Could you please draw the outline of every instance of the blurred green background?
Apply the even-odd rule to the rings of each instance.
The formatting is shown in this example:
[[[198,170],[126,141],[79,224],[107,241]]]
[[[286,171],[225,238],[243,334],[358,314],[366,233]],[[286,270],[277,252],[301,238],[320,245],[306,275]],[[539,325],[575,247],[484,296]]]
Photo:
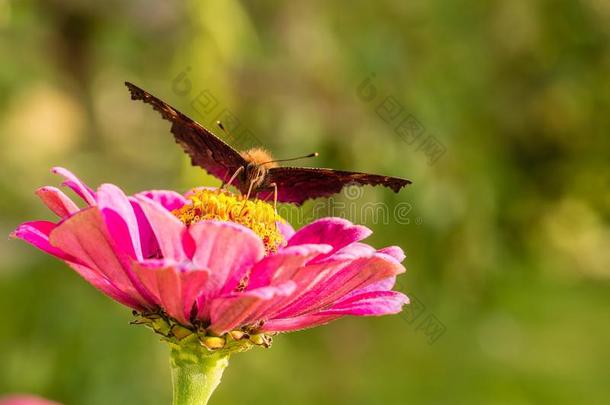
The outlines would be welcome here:
[[[60,183],[48,170],[53,165],[67,166],[92,186],[112,181],[131,193],[148,188],[183,189],[220,183],[192,166],[169,135],[169,125],[148,107],[131,101],[122,82],[129,80],[158,95],[202,123],[211,123],[226,109],[240,120],[233,133],[239,139],[257,140],[281,158],[319,151],[322,156],[306,164],[408,177],[415,183],[399,194],[368,187],[356,196],[339,195],[325,206],[355,208],[337,213],[376,231],[369,241],[376,246],[401,245],[407,253],[407,273],[400,278],[401,289],[412,294],[416,305],[397,317],[344,319],[322,328],[276,337],[273,348],[235,356],[212,402],[216,404],[467,404],[610,403],[610,293],[610,136],[610,2],[597,0],[423,1],[292,2],[217,0],[166,1],[0,0],[0,235],[7,235],[22,221],[52,217],[32,193],[40,185]],[[131,312],[101,295],[64,265],[19,242],[0,237],[0,392],[32,392],[69,404],[168,404],[171,396],[166,348],[150,330],[129,325]],[[416,124],[401,132],[381,117],[387,98],[403,107],[401,115]],[[316,201],[289,213],[295,227],[323,212]],[[392,214],[389,221],[361,214],[364,204],[381,201]],[[211,95],[216,103],[204,107],[192,101],[200,94]],[[399,222],[394,216],[396,207],[408,207]]]

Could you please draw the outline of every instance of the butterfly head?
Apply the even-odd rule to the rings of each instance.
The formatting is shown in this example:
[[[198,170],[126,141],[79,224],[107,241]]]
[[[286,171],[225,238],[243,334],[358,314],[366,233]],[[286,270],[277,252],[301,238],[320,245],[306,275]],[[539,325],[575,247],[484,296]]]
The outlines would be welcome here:
[[[264,184],[267,176],[268,170],[278,166],[269,152],[260,148],[253,148],[241,153],[242,156],[248,163],[245,169],[246,184],[254,190],[256,190]]]
[[[278,163],[274,160],[272,156],[267,150],[260,148],[252,148],[241,153],[242,157],[247,161],[249,165],[256,166],[261,166],[267,169],[273,168],[278,166]]]

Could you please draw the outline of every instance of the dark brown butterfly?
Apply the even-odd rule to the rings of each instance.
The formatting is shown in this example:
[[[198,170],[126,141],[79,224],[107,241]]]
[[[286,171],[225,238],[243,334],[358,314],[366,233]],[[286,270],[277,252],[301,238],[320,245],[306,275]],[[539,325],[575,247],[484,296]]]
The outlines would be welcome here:
[[[193,165],[199,166],[225,183],[236,181],[235,186],[244,194],[265,199],[275,194],[277,201],[291,203],[298,205],[311,198],[326,197],[340,192],[343,187],[350,184],[367,185],[383,185],[397,192],[403,187],[411,183],[408,179],[323,168],[279,167],[267,151],[257,148],[251,149],[240,153],[199,124],[169,105],[149,93],[126,81],[132,100],[140,100],[149,104],[162,115],[162,117],[172,123],[171,131],[176,140],[190,157]]]

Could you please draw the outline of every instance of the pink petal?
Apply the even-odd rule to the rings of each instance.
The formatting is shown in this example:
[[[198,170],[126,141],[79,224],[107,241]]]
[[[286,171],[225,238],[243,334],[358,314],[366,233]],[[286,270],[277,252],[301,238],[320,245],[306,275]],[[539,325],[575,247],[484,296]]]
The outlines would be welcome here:
[[[151,190],[136,194],[136,196],[140,196],[148,198],[154,201],[159,204],[167,210],[172,211],[181,208],[188,201],[185,197],[178,193],[174,191],[168,190]]]
[[[252,289],[266,286],[274,282],[276,283],[289,280],[293,277],[297,270],[307,263],[307,262],[321,254],[327,253],[333,248],[329,245],[315,244],[308,244],[304,245],[292,246],[280,250],[278,253],[265,257],[253,266],[249,278],[248,289]]]
[[[113,240],[109,235],[101,214],[97,207],[92,207],[81,211],[69,218],[59,225],[51,232],[49,240],[53,246],[76,258],[86,266],[100,273],[120,290],[138,302],[143,306],[148,307],[153,303],[148,300],[144,299],[141,293],[144,289],[131,270],[131,261],[122,249],[118,251]]]
[[[142,250],[142,255],[144,259],[157,258],[161,256],[160,248],[153,230],[139,202],[133,197],[127,197],[130,203],[134,212],[137,221],[137,225],[139,233],[139,237]]]
[[[212,301],[211,308],[211,330],[218,334],[222,334],[238,327],[253,323],[258,320],[266,308],[273,305],[273,300],[277,297],[288,296],[293,292],[296,286],[292,281],[288,281],[277,286],[269,286],[247,291],[242,293],[237,293],[232,296],[223,298],[217,298]]]
[[[365,256],[369,256],[375,251],[371,246],[360,243],[354,243],[341,249],[331,256],[328,260],[347,259],[353,259]],[[390,291],[394,286],[397,278],[393,276],[371,284],[364,288],[355,290],[348,294],[346,297],[373,291]],[[377,251],[378,254],[386,255],[393,260],[400,262],[405,258],[402,249],[396,246],[391,246]]]
[[[399,262],[402,262],[405,258],[406,257],[404,252],[400,247],[396,246],[392,246],[384,248],[378,250],[379,254],[380,253],[386,254],[392,257]]]
[[[19,225],[17,229],[11,233],[10,237],[21,239],[46,253],[50,254],[64,260],[74,259],[61,250],[51,245],[49,241],[49,235],[57,225],[54,223],[47,221],[34,221],[28,222]]]
[[[341,218],[322,218],[300,229],[292,236],[288,242],[288,246],[304,244],[329,244],[333,246],[333,250],[328,255],[348,245],[368,237],[372,232],[367,228],[363,226],[353,224],[349,221]]]
[[[38,189],[36,193],[46,206],[57,215],[61,218],[65,218],[79,211],[79,207],[67,196],[60,190],[54,187],[46,186]]]
[[[136,198],[154,233],[163,257],[169,259],[179,262],[186,260],[187,257],[183,248],[183,235],[186,229],[185,225],[176,217],[164,208],[158,203],[146,197],[138,196]]]
[[[396,276],[393,276],[370,284],[363,288],[355,290],[345,296],[347,298],[357,295],[375,291],[390,291],[394,286],[396,282]]]
[[[255,275],[251,276],[248,288],[252,288],[260,283],[265,282],[276,284],[288,281],[295,282],[298,291],[290,295],[278,297],[273,301],[273,305],[265,309],[265,319],[271,318],[292,303],[296,301],[308,291],[308,286],[314,285],[331,272],[333,268],[339,266],[335,262],[335,267],[325,264],[309,264],[320,254],[327,250],[327,245],[302,245],[286,248],[288,252],[296,248],[303,248],[299,253],[303,256],[289,257],[285,257],[279,253],[277,258],[265,258],[254,266],[264,269],[271,269],[272,278],[268,280],[263,276],[262,280]],[[276,265],[284,267],[275,274],[272,265]],[[285,264],[281,264],[277,261],[283,258],[288,260]],[[298,265],[298,261],[302,261],[302,265]],[[251,273],[254,274],[254,267]]]
[[[312,283],[301,297],[279,313],[276,317],[287,318],[318,311],[330,306],[355,290],[364,288],[371,284],[396,275],[405,271],[403,266],[386,255],[376,253],[370,257],[355,259]]]
[[[299,330],[322,325],[346,315],[356,315],[361,316],[394,314],[400,312],[404,304],[408,302],[408,298],[401,293],[390,291],[382,291],[363,294],[341,302],[326,310],[310,314],[280,319],[272,319],[264,323],[261,330],[264,332],[282,332]]]
[[[98,188],[97,198],[98,206],[102,214],[109,233],[118,248],[124,250],[129,256],[138,260],[143,260],[137,219],[131,204],[126,195],[117,186],[110,184],[104,184]]]
[[[354,296],[338,303],[326,310],[319,312],[320,315],[330,314],[351,315],[357,315],[361,316],[370,315],[382,315],[399,313],[404,305],[409,302],[408,297],[399,292],[393,291],[374,291]]]
[[[132,308],[140,310],[144,307],[128,295],[124,293],[111,283],[100,271],[94,270],[82,265],[80,261],[57,248],[51,245],[49,241],[49,235],[56,226],[55,224],[45,221],[38,221],[23,224],[10,236],[20,238],[46,252],[63,260],[87,281],[105,294],[117,301]]]
[[[295,233],[295,231],[293,227],[287,222],[279,221],[277,221],[277,225],[280,232],[286,241],[290,239]]]
[[[210,270],[210,276],[205,293],[200,299],[199,308],[205,311],[198,316],[207,318],[209,309],[203,303],[221,294],[229,293],[234,290],[250,268],[263,257],[265,252],[262,240],[251,230],[235,223],[207,220],[196,223],[189,228],[189,233],[195,243],[196,248],[192,260],[196,268],[205,268]]]
[[[277,302],[272,311],[270,310],[267,315],[271,318],[277,314],[285,312],[285,310],[293,307],[302,301],[303,297],[314,288],[330,278],[335,274],[348,265],[351,261],[336,261],[332,262],[328,261],[320,263],[315,258],[306,265],[299,268],[294,273],[291,278],[297,285],[297,291],[289,297],[285,297],[281,302]]]
[[[94,192],[87,186],[77,177],[67,169],[60,167],[55,167],[51,169],[52,173],[60,175],[66,179],[62,184],[70,188],[78,195],[89,205],[96,205],[96,196]]]
[[[322,315],[316,314],[306,315],[291,318],[279,319],[273,319],[265,322],[260,330],[263,332],[282,332],[295,331],[322,325],[326,324],[341,317],[343,315],[331,314]]]
[[[362,243],[358,242],[354,242],[342,248],[337,250],[331,255],[325,257],[331,260],[351,260],[356,259],[362,257],[368,257],[375,252],[375,249],[369,245]]]
[[[158,304],[172,317],[184,325],[190,325],[190,317],[195,304],[197,296],[201,293],[210,273],[206,270],[199,270],[186,268],[170,261],[159,260],[157,261],[150,261],[143,263],[135,263],[134,268],[142,281],[155,297]]]

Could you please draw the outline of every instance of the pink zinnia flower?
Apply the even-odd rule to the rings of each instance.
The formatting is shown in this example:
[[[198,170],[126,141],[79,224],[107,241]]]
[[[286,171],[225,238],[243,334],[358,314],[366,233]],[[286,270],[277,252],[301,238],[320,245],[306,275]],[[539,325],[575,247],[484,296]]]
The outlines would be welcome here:
[[[385,315],[399,312],[408,299],[401,293],[392,291],[396,275],[404,271],[402,250],[396,246],[378,250],[359,242],[371,234],[371,230],[338,218],[319,219],[295,233],[286,223],[280,226],[286,241],[275,252],[267,252],[262,238],[251,229],[238,223],[211,219],[185,224],[175,214],[198,199],[191,194],[191,200],[173,191],[147,191],[128,198],[116,185],[104,184],[95,192],[66,169],[54,167],[53,172],[62,175],[66,185],[82,198],[87,207],[81,209],[59,189],[46,185],[35,192],[49,208],[61,218],[58,222],[36,221],[23,223],[11,234],[63,260],[91,284],[116,301],[141,312],[161,310],[184,326],[200,322],[217,335],[246,326],[257,326],[263,332],[291,331],[316,326],[347,315]],[[219,194],[212,190],[200,189],[199,193]]]
[[[359,241],[372,234],[369,229],[338,218],[319,219],[296,232],[277,215],[272,205],[261,201],[251,201],[221,190],[205,188],[196,189],[184,196],[172,191],[153,190],[127,196],[115,185],[103,184],[95,192],[66,169],[54,167],[53,172],[64,177],[64,185],[72,189],[87,205],[82,209],[56,187],[41,187],[36,193],[59,218],[58,222],[36,221],[23,223],[11,234],[64,261],[104,294],[138,312],[138,323],[145,323],[173,343],[172,350],[182,350],[186,341],[194,342],[212,354],[246,349],[254,345],[268,345],[271,334],[317,326],[347,315],[367,316],[398,313],[407,301],[407,296],[393,290],[396,275],[406,271],[400,263],[404,258],[403,250],[395,246],[377,250]],[[184,358],[177,352],[172,354],[175,384],[188,386],[175,389],[181,395],[192,389],[193,371],[182,363]],[[218,357],[206,372],[216,379],[209,392],[216,386],[227,362]],[[174,398],[176,403],[187,403],[200,393],[185,395],[188,400]]]

